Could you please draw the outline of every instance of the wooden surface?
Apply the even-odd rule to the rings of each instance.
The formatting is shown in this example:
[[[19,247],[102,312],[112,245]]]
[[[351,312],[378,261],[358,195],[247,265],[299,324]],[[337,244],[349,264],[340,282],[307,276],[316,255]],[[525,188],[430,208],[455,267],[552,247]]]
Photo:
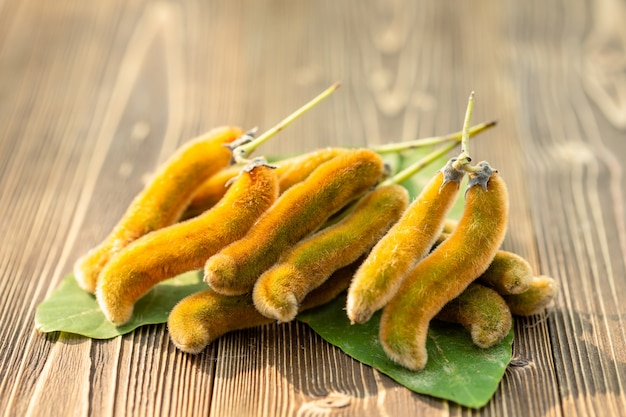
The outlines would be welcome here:
[[[626,152],[626,4],[617,0],[440,1],[364,0],[152,1],[0,0],[0,295],[0,414],[7,416],[153,416],[324,416],[482,415],[487,416],[626,416],[626,302],[626,187],[622,165]],[[517,321],[514,355],[522,366],[510,366],[493,400],[478,412],[411,392],[326,343],[303,324],[273,325],[226,335],[197,357],[175,350],[163,325],[148,326],[116,340],[95,341],[67,334],[40,335],[33,327],[35,308],[70,270],[74,260],[106,235],[151,171],[184,141],[212,127],[229,124],[266,129],[338,79],[343,83],[340,90],[261,149],[266,154],[290,154],[329,145],[367,145],[447,133],[460,129],[468,93],[476,90],[474,121],[499,120],[499,126],[474,143],[473,154],[499,168],[511,189],[510,229],[504,246],[528,258],[536,270],[555,277],[562,290],[552,313]]]

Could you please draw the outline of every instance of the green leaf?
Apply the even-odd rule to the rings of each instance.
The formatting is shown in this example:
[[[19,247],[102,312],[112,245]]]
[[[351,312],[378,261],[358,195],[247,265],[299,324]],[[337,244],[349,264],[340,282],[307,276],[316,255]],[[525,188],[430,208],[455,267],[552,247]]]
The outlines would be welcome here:
[[[193,271],[178,276],[163,282],[156,286],[136,303],[132,319],[125,325],[116,327],[107,320],[100,309],[94,295],[87,293],[78,286],[72,273],[65,277],[57,288],[37,308],[35,318],[35,327],[42,332],[62,331],[77,334],[96,339],[107,339],[128,333],[142,325],[163,323],[167,321],[169,313],[178,301],[188,295],[207,288],[207,284],[202,281],[201,271]]]
[[[324,306],[299,314],[298,319],[307,324],[326,341],[338,347],[353,358],[378,370],[415,392],[453,401],[466,407],[479,408],[485,405],[495,392],[511,359],[512,349],[513,331],[498,345],[488,349],[480,349],[473,344],[469,335],[461,326],[437,321],[431,321],[427,345],[428,362],[424,370],[417,372],[411,371],[391,361],[386,355],[378,339],[380,312],[374,315],[367,323],[360,325],[351,325],[345,313],[345,294]]]

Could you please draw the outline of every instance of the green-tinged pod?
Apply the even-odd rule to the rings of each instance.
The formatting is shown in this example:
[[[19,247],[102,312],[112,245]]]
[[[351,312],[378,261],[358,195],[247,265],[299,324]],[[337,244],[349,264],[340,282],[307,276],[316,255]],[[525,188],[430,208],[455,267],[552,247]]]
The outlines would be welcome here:
[[[486,271],[479,277],[479,282],[494,289],[500,294],[517,294],[525,292],[530,288],[534,275],[531,265],[522,257],[514,253],[503,250],[499,250]]]
[[[330,147],[320,149],[280,161],[276,163],[279,170],[278,174],[281,193],[304,180],[316,169],[322,164],[347,151],[347,149],[343,148]]]
[[[534,274],[531,265],[521,256],[509,251],[502,250],[498,250],[492,261],[487,269],[478,279],[480,283],[494,289],[501,295],[510,294],[518,294],[524,292],[530,287]],[[449,233],[442,233],[433,246],[433,250],[449,236]]]
[[[234,296],[226,296],[209,289],[191,295],[180,301],[171,312],[168,318],[168,328],[171,340],[178,349],[185,352],[195,354],[201,352],[211,343],[219,337],[229,332],[253,327],[274,322],[274,320],[259,313],[255,307],[250,294]],[[319,287],[307,295],[300,306],[301,311],[322,305],[332,300],[348,287],[351,278],[355,269],[355,265],[350,265],[337,271]]]
[[[482,162],[470,174],[464,210],[458,225],[452,234],[433,251],[417,264],[403,282],[396,294],[383,309],[380,325],[380,339],[384,350],[392,360],[411,370],[422,370],[427,361],[426,338],[430,321],[449,302],[460,295],[465,289],[487,269],[504,239],[508,217],[508,195],[505,183],[497,172],[492,170],[487,162]]]
[[[273,265],[285,251],[305,237],[319,229],[329,217],[354,200],[363,195],[377,183],[383,174],[385,167],[380,156],[366,148],[348,151],[322,164],[303,181],[293,186],[280,196],[274,205],[264,213],[244,237],[232,243],[215,255],[208,259],[204,269],[204,279],[215,291],[227,295],[237,295],[252,291],[254,284],[259,276]]]
[[[99,274],[111,257],[134,240],[151,232],[173,224],[178,221],[193,194],[200,184],[214,174],[230,164],[231,152],[225,145],[233,142],[244,133],[240,128],[229,126],[215,129],[188,142],[163,164],[144,188],[133,200],[123,216],[108,236],[97,246],[78,259],[74,266],[74,273],[80,287],[89,292],[95,291]]]
[[[523,293],[503,296],[513,315],[525,316],[539,314],[552,304],[558,292],[558,285],[554,279],[550,277],[541,275],[541,276],[534,277],[528,290]]]
[[[135,302],[159,282],[185,272],[202,268],[207,259],[226,245],[242,237],[263,212],[267,210],[278,196],[278,182],[274,169],[260,162],[243,168],[240,174],[217,205],[199,216],[152,232],[136,240],[112,257],[100,274],[96,294],[99,304],[107,319],[118,326],[130,320]]]
[[[261,275],[254,286],[253,299],[255,306],[263,315],[281,321],[289,321],[295,318],[301,301],[313,290],[321,285],[336,270],[352,263],[369,251],[400,217],[408,204],[408,192],[401,186],[394,184],[377,188],[360,199],[351,212],[339,222],[322,230],[303,240],[284,253],[276,264]]]
[[[511,330],[513,322],[511,312],[501,295],[494,290],[474,282],[467,287],[459,296],[447,303],[444,307],[434,318],[439,320],[461,324],[466,330],[470,332],[473,343],[482,348],[489,348],[501,342]]]
[[[453,157],[431,180],[406,210],[400,219],[377,243],[356,273],[348,292],[347,303],[347,315],[352,323],[363,323],[369,320],[373,313],[382,308],[394,295],[409,272],[429,251],[442,230],[446,216],[457,198],[460,184],[466,173],[455,168]]]

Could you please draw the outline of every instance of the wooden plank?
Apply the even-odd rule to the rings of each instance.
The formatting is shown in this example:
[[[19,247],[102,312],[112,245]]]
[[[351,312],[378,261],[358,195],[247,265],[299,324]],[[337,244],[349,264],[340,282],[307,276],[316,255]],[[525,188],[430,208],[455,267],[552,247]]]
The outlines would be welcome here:
[[[616,0],[496,2],[337,1],[170,1],[99,2],[97,6],[69,0],[51,3],[0,1],[0,77],[0,228],[5,243],[0,247],[0,321],[0,408],[5,415],[312,415],[522,415],[571,416],[620,415],[625,408],[626,349],[623,298],[626,293],[626,221],[621,160],[626,153],[623,113],[624,5]],[[511,223],[505,247],[525,256],[537,271],[555,276],[562,292],[552,313],[517,321],[514,353],[517,366],[509,367],[493,401],[477,412],[413,393],[328,345],[303,324],[270,325],[226,335],[197,357],[183,354],[171,346],[165,325],[150,326],[111,341],[93,341],[64,334],[41,335],[32,330],[35,307],[71,268],[72,262],[107,233],[150,173],[184,140],[217,125],[230,124],[268,128],[337,79],[344,83],[338,92],[259,150],[267,154],[289,154],[339,144],[356,146],[411,139],[459,129],[470,89],[478,93],[474,120],[498,119],[499,126],[472,144],[476,158],[487,159],[502,171],[511,190]]]
[[[529,74],[542,73],[542,77],[529,77],[522,97],[523,108],[530,109],[533,102],[537,111],[522,113],[523,138],[527,156],[528,172],[540,172],[544,181],[532,181],[530,189],[531,212],[539,238],[537,242],[541,263],[558,278],[562,286],[562,293],[550,327],[558,386],[565,415],[592,415],[598,410],[608,414],[620,414],[624,408],[622,390],[624,375],[623,360],[615,343],[624,340],[621,323],[624,310],[618,302],[624,294],[623,273],[623,252],[619,250],[621,238],[613,231],[607,232],[607,224],[623,224],[623,213],[616,212],[623,198],[610,183],[617,178],[615,168],[619,170],[615,155],[624,154],[624,145],[613,142],[612,150],[599,134],[599,127],[611,120],[593,111],[593,106],[583,89],[580,66],[584,34],[581,29],[592,15],[585,13],[584,3],[566,7],[567,17],[557,26],[540,12],[538,3],[527,42],[535,46],[527,56],[518,56],[518,62],[529,67]],[[539,60],[531,56],[537,53],[540,38],[546,50]]]

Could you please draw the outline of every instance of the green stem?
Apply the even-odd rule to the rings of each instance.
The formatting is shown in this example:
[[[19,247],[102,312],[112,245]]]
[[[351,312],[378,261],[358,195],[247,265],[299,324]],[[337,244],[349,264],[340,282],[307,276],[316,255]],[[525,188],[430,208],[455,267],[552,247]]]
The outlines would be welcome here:
[[[470,124],[474,106],[474,96],[475,94],[473,90],[469,97],[464,120],[463,129],[463,133],[461,143],[461,152],[467,155],[468,158],[470,158],[469,153],[470,128]]]
[[[376,146],[371,146],[368,148],[380,154],[391,153],[395,153],[401,151],[413,149],[424,146],[429,146],[451,141],[461,142],[464,131],[459,131],[442,136],[437,136],[426,138],[416,139],[416,140],[397,143],[387,144]],[[495,120],[490,122],[485,122],[474,126],[469,129],[468,136],[474,136],[495,126],[497,122]]]
[[[379,186],[384,186],[394,184],[400,184],[407,180],[423,168],[445,155],[456,147],[459,143],[455,142],[439,149],[433,151],[408,167],[382,182],[381,182]]]
[[[262,144],[285,128],[293,121],[316,105],[335,91],[340,85],[338,81],[307,103],[257,138],[248,143],[240,145],[233,149],[233,157],[236,162],[248,162],[247,158],[249,154]]]
[[[473,112],[474,104],[474,91],[472,91],[469,97],[463,126],[463,133],[461,141],[461,151],[454,166],[457,170],[464,170],[467,172],[476,172],[477,167],[471,166],[471,158],[469,150],[470,130],[470,123]]]

